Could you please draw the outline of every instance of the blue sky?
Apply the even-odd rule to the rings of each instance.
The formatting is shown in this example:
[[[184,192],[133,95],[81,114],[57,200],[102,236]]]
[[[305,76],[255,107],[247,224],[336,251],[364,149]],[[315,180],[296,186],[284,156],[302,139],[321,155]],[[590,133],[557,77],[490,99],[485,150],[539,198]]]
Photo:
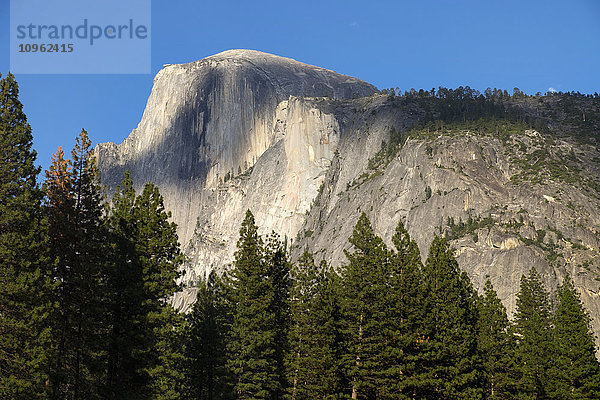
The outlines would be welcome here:
[[[396,87],[403,89],[467,85],[483,91],[487,86],[511,90],[515,86],[529,93],[544,92],[551,88],[564,91],[600,92],[600,0],[543,1],[469,1],[465,0],[359,1],[244,1],[152,0],[152,73],[147,75],[16,75],[20,85],[22,101],[34,132],[34,144],[39,154],[38,162],[45,168],[57,147],[71,148],[75,136],[84,126],[95,143],[109,141],[121,142],[139,122],[152,86],[153,77],[163,64],[190,62],[231,48],[250,48],[289,57],[360,78],[381,88]],[[9,1],[0,0],[0,72],[4,75],[9,69]]]

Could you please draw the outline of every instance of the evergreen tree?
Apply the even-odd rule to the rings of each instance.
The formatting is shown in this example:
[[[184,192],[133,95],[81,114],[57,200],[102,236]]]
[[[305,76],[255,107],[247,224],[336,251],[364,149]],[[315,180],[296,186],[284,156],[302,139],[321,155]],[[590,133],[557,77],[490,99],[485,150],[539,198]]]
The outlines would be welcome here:
[[[76,341],[70,345],[75,348],[74,380],[73,399],[81,398],[92,399],[98,397],[102,385],[106,378],[105,360],[106,356],[105,338],[107,331],[106,310],[104,300],[106,289],[106,254],[108,248],[105,221],[104,189],[101,184],[93,147],[86,131],[82,128],[71,154],[75,208],[74,232],[76,243],[76,253],[74,258],[75,276],[77,287],[75,299],[80,304],[75,309],[74,325],[76,333]]]
[[[229,326],[230,305],[226,289],[221,279],[214,272],[209,275],[207,280],[200,283],[198,287],[197,297],[191,312],[187,317],[187,326],[185,346],[186,352],[186,399],[195,400],[211,400],[232,398],[232,389],[227,367],[227,352],[226,348]]]
[[[422,339],[422,355],[426,370],[422,376],[420,392],[417,397],[425,398],[472,399],[481,397],[480,378],[478,373],[479,361],[477,354],[477,337],[476,332],[477,312],[474,292],[466,273],[461,273],[447,241],[436,236],[431,244],[428,257],[423,272],[423,280],[427,298],[423,305],[427,311],[425,319],[425,334]]]
[[[52,397],[63,399],[94,398],[102,380],[101,335],[103,313],[102,305],[103,287],[102,267],[104,252],[102,190],[99,184],[91,142],[83,129],[72,152],[73,162],[65,160],[61,147],[54,157],[50,168],[46,173],[46,201],[45,208],[48,218],[49,248],[53,262],[52,280],[58,284],[53,291],[53,298],[57,306],[53,315],[53,340],[56,353],[53,362],[52,381]]]
[[[571,278],[567,276],[558,290],[558,303],[554,318],[554,328],[557,351],[557,357],[554,361],[557,369],[557,389],[553,397],[564,399],[595,399],[600,398],[600,368],[595,355],[596,347],[590,325],[591,319],[582,304]]]
[[[176,281],[179,275],[178,269],[183,260],[177,239],[175,224],[169,222],[170,215],[164,208],[162,196],[154,185],[146,184],[142,194],[136,198],[131,179],[127,172],[122,185],[114,196],[108,223],[113,251],[108,277],[109,284],[110,342],[108,346],[107,397],[117,399],[157,398],[178,399],[182,391],[172,389],[183,382],[183,357],[173,342],[180,339],[176,334],[181,318],[168,302],[178,288]]]
[[[420,363],[420,348],[419,344],[423,336],[423,329],[424,311],[423,304],[425,296],[422,286],[422,263],[419,249],[415,241],[411,239],[402,222],[399,221],[392,239],[396,250],[392,255],[389,276],[387,311],[386,325],[384,330],[386,347],[380,363],[379,397],[386,398],[414,398],[419,390],[419,375],[423,372]]]
[[[528,399],[539,399],[549,397],[552,392],[552,386],[553,382],[550,373],[554,360],[555,352],[552,338],[551,307],[548,295],[535,268],[532,268],[528,276],[523,275],[521,279],[520,290],[517,296],[515,319],[515,328],[518,340],[516,351],[516,358],[519,375],[518,388],[519,398]]]
[[[340,296],[340,301],[344,334],[347,342],[346,353],[344,359],[347,374],[351,381],[351,398],[374,398],[380,386],[378,381],[380,364],[378,365],[379,358],[384,350],[385,343],[383,337],[387,315],[387,279],[389,268],[389,252],[383,240],[374,233],[366,214],[362,213],[348,241],[353,245],[353,252],[345,251],[349,262],[342,270],[341,276],[342,284]]]
[[[155,341],[151,348],[155,352],[151,366],[148,370],[151,382],[151,399],[156,400],[177,400],[185,398],[186,389],[185,380],[186,373],[185,372],[186,365],[185,356],[185,334],[186,325],[183,316],[169,306],[162,310],[157,316],[162,322],[155,321],[155,326],[153,330],[155,337]]]
[[[73,230],[75,202],[73,195],[73,179],[71,162],[65,160],[63,151],[60,146],[54,155],[49,169],[46,173],[45,189],[46,193],[46,211],[48,218],[48,234],[49,254],[54,264],[50,275],[56,282],[56,286],[52,292],[52,298],[56,305],[51,317],[52,335],[52,343],[54,351],[51,372],[51,380],[52,398],[66,398],[69,394],[65,392],[73,385],[71,365],[67,351],[67,346],[71,344],[73,337],[69,328],[70,318],[73,313],[72,307],[77,306],[73,300],[73,280],[71,274],[76,242]]]
[[[277,317],[273,310],[275,299],[273,281],[269,276],[270,267],[265,258],[264,244],[258,232],[252,213],[248,210],[242,224],[231,276],[233,315],[229,348],[230,358],[228,365],[235,381],[234,390],[237,399],[271,399],[273,394],[282,390],[278,373],[277,336],[276,322]]]
[[[176,281],[180,275],[179,267],[183,263],[184,257],[180,250],[175,223],[169,222],[172,214],[165,210],[162,196],[155,185],[149,183],[144,186],[143,192],[136,198],[134,215],[136,223],[134,240],[136,257],[141,267],[144,299],[142,304],[146,345],[138,350],[139,367],[144,366],[143,373],[148,375],[151,382],[152,399],[174,400],[180,398],[181,391],[175,389],[183,383],[183,355],[176,345],[180,339],[177,328],[182,324],[182,316],[175,311],[170,303],[170,298],[180,288]]]
[[[290,394],[291,398],[295,400],[334,398],[342,393],[341,349],[341,335],[339,323],[339,308],[336,297],[337,287],[337,281],[335,273],[329,270],[324,261],[317,267],[311,254],[306,251],[301,257],[293,270],[293,285],[291,298],[292,324],[290,331],[291,350],[289,354]]]
[[[34,165],[36,153],[32,148],[32,133],[18,97],[18,84],[11,73],[0,81],[0,350],[0,397],[10,399],[30,399],[41,398],[47,390],[47,369],[50,353],[46,316],[50,308],[50,301],[48,297],[48,282],[46,273],[45,242],[41,203],[42,193],[36,182],[40,169]]]
[[[478,347],[482,362],[484,377],[484,389],[485,397],[489,399],[505,399],[514,393],[512,370],[513,369],[514,343],[510,330],[510,326],[505,307],[498,297],[489,279],[487,279],[483,290],[483,295],[478,298],[478,319],[477,323],[478,341]]]
[[[139,338],[143,336],[143,315],[142,304],[144,300],[142,272],[135,253],[135,244],[132,239],[135,235],[135,219],[134,215],[135,193],[132,180],[127,172],[121,186],[117,190],[113,198],[107,223],[111,252],[108,258],[109,262],[107,269],[107,281],[108,287],[106,299],[110,330],[108,335],[107,354],[107,380],[105,397],[109,399],[133,399],[140,398],[141,390],[145,385],[138,373],[136,366],[135,351],[143,345],[139,343]]]
[[[290,325],[290,304],[289,300],[290,290],[290,271],[291,267],[287,257],[287,249],[286,245],[287,239],[282,243],[277,233],[273,232],[268,238],[265,248],[265,260],[268,266],[268,278],[272,283],[273,294],[271,306],[271,310],[275,319],[274,332],[275,360],[276,372],[279,382],[278,388],[271,393],[271,399],[283,399],[285,389],[288,385],[285,361],[289,348],[289,338],[288,334]]]

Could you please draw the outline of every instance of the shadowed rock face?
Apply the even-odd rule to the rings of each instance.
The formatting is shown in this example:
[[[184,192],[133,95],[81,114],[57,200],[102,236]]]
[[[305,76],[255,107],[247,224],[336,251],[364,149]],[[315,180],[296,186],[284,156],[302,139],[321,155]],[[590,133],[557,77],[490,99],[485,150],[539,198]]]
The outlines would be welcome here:
[[[166,66],[155,76],[154,85],[140,124],[122,144],[105,143],[97,146],[98,162],[103,181],[111,192],[122,179],[125,170],[129,170],[137,188],[150,180],[159,186],[179,228],[180,239],[186,244],[195,226],[197,214],[206,196],[205,189],[213,189],[227,176],[237,175],[247,170],[273,143],[275,136],[273,128],[277,106],[291,95],[315,97],[346,98],[367,96],[377,90],[373,86],[354,78],[285,58],[250,50],[231,50],[188,64]]]
[[[167,66],[158,73],[148,104],[138,128],[121,144],[99,144],[97,151],[102,180],[113,191],[126,169],[130,170],[137,188],[150,180],[158,185],[177,225],[185,253],[190,257],[183,282],[191,285],[210,271],[220,269],[233,259],[240,223],[247,208],[251,209],[264,235],[274,230],[293,241],[292,254],[295,259],[307,245],[315,251],[317,260],[326,259],[336,267],[345,262],[343,250],[361,211],[368,213],[376,231],[389,245],[398,220],[402,220],[425,257],[434,234],[450,234],[460,266],[469,274],[476,288],[482,287],[488,275],[510,313],[514,311],[520,276],[535,266],[551,289],[568,274],[572,275],[593,318],[594,330],[600,332],[600,302],[598,293],[600,273],[600,195],[576,183],[552,179],[534,182],[515,179],[524,171],[518,159],[543,147],[557,159],[575,156],[583,182],[600,181],[599,149],[564,138],[557,141],[530,130],[503,142],[492,134],[461,132],[410,139],[390,161],[374,167],[368,163],[381,149],[382,141],[388,141],[391,126],[402,132],[414,124],[425,111],[409,103],[399,105],[385,95],[373,95],[376,88],[359,80],[287,59],[249,50],[232,50],[189,64]],[[192,287],[175,297],[175,303],[185,311],[195,298]],[[483,221],[458,235],[454,233],[449,221]]]

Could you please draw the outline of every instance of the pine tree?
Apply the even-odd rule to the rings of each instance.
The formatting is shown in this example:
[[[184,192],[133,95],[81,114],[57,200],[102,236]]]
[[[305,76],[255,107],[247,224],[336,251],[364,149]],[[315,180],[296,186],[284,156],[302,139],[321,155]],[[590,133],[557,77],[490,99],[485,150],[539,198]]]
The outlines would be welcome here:
[[[138,350],[138,368],[143,367],[143,374],[147,374],[151,384],[152,399],[176,400],[180,398],[181,391],[175,389],[183,383],[183,355],[175,345],[180,339],[176,332],[182,321],[182,316],[175,311],[170,303],[170,297],[180,288],[176,281],[180,275],[179,268],[184,259],[179,246],[175,223],[169,222],[172,213],[165,211],[163,199],[155,185],[147,183],[135,202],[135,234],[134,238],[136,258],[141,267],[144,299],[142,304],[146,345]]]
[[[341,340],[339,308],[336,296],[337,288],[337,278],[334,272],[329,269],[324,261],[317,267],[311,254],[306,251],[298,261],[293,270],[293,284],[291,300],[292,324],[290,331],[291,350],[289,354],[290,395],[293,400],[334,398],[342,393],[342,375],[340,359],[341,351]]]
[[[58,284],[52,294],[57,307],[53,315],[53,340],[56,350],[51,380],[53,397],[63,399],[84,397],[91,399],[97,396],[103,371],[100,340],[103,319],[102,296],[104,243],[102,194],[90,141],[86,131],[82,129],[72,153],[73,161],[65,160],[61,147],[54,156],[50,168],[46,173],[46,201],[45,208],[48,218],[49,244],[50,254],[54,262],[52,278]]]
[[[345,251],[349,262],[341,271],[342,286],[340,296],[340,301],[344,334],[347,342],[346,353],[344,359],[347,374],[351,381],[351,398],[374,398],[378,390],[377,380],[379,373],[378,358],[384,350],[384,343],[382,335],[385,327],[386,315],[387,288],[386,284],[389,268],[389,252],[383,240],[374,233],[366,214],[362,213],[357,222],[349,241],[353,246],[353,252]]]
[[[275,332],[275,355],[276,371],[279,381],[278,389],[271,394],[271,399],[283,399],[285,389],[288,385],[285,363],[286,356],[289,350],[289,338],[288,333],[291,322],[290,319],[290,271],[291,267],[287,257],[287,248],[286,246],[287,238],[283,243],[275,232],[272,232],[267,239],[265,250],[265,260],[269,266],[268,277],[272,281],[273,293],[273,297],[271,307],[271,311],[274,315],[275,319],[274,334]]]
[[[555,350],[552,338],[551,307],[548,295],[535,268],[532,268],[528,276],[523,275],[521,279],[520,290],[517,296],[515,319],[515,329],[518,340],[516,351],[516,358],[519,377],[518,386],[519,398],[547,398],[552,392],[552,378],[549,373],[554,362]]]
[[[47,390],[47,365],[49,361],[48,331],[46,317],[51,305],[48,296],[48,282],[46,273],[45,242],[41,203],[42,193],[36,182],[40,169],[34,165],[36,153],[32,148],[32,133],[18,97],[18,85],[11,73],[0,81],[0,350],[0,397],[10,399],[30,399],[41,398]]]
[[[107,229],[109,233],[110,252],[108,257],[106,306],[108,311],[108,324],[109,328],[107,348],[107,381],[105,387],[105,397],[109,399],[132,399],[141,398],[147,383],[139,373],[135,356],[138,349],[147,347],[147,343],[140,343],[140,338],[144,338],[144,314],[142,304],[145,298],[144,294],[142,270],[135,251],[135,227],[136,223],[134,211],[135,195],[132,181],[127,171],[122,184],[114,195],[107,222]]]
[[[513,369],[514,343],[510,330],[510,326],[505,307],[498,297],[489,279],[487,279],[483,290],[483,295],[478,298],[478,320],[477,325],[479,353],[481,357],[484,375],[484,385],[485,397],[489,399],[503,399],[509,397],[514,391],[511,373]]]
[[[73,179],[71,162],[65,160],[63,151],[60,146],[54,155],[49,169],[46,173],[46,180],[44,184],[46,195],[46,212],[48,219],[48,234],[49,254],[53,262],[51,277],[57,282],[51,296],[57,306],[53,311],[51,319],[53,348],[55,352],[51,372],[51,381],[52,398],[65,398],[69,395],[66,391],[68,387],[72,387],[71,363],[67,354],[67,346],[71,344],[74,338],[70,329],[70,318],[75,311],[71,308],[77,305],[73,298],[73,280],[71,276],[75,254],[74,216],[75,202],[73,195]]]
[[[399,221],[392,239],[396,250],[392,255],[389,276],[388,307],[385,330],[384,330],[387,346],[380,364],[381,373],[379,387],[380,398],[414,398],[418,392],[419,382],[419,375],[423,372],[419,360],[421,350],[419,345],[423,337],[424,303],[425,294],[422,287],[422,263],[419,249],[415,241],[411,239],[403,224]]]
[[[186,399],[201,400],[225,399],[232,398],[232,392],[231,381],[227,369],[227,353],[226,346],[230,321],[230,305],[227,292],[227,288],[216,274],[212,272],[206,281],[202,281],[198,286],[197,297],[191,312],[187,317],[187,329],[185,333],[186,364]]]
[[[600,398],[600,367],[595,355],[596,347],[590,324],[591,320],[581,301],[571,278],[567,276],[558,290],[558,303],[554,318],[554,330],[557,349],[557,357],[554,361],[557,369],[557,389],[554,394],[554,398],[569,399],[595,399]]]
[[[108,357],[107,397],[128,399],[139,398],[178,399],[182,391],[172,389],[183,382],[183,356],[174,344],[181,339],[175,333],[181,321],[179,316],[169,303],[169,298],[179,289],[176,280],[179,276],[178,268],[184,260],[179,248],[175,224],[169,222],[170,214],[165,211],[162,196],[154,185],[146,184],[141,195],[136,198],[130,175],[126,174],[123,185],[115,195],[108,223],[112,241],[113,253],[109,276],[109,303],[111,330]]]
[[[156,400],[177,400],[185,398],[185,370],[186,366],[185,361],[185,333],[186,325],[183,316],[169,306],[162,309],[158,316],[162,322],[156,324],[154,328],[155,341],[151,348],[156,353],[148,372],[151,380],[151,399]]]
[[[86,131],[82,129],[71,152],[75,209],[74,229],[76,244],[76,252],[74,257],[76,292],[75,300],[79,305],[75,307],[74,323],[76,341],[70,345],[75,348],[74,381],[73,398],[83,398],[92,399],[97,397],[105,377],[105,350],[104,341],[107,327],[105,318],[106,312],[104,301],[106,286],[105,256],[107,251],[107,239],[104,220],[105,214],[104,189],[101,184],[93,147]]]
[[[276,323],[277,317],[272,308],[275,301],[273,281],[269,276],[270,267],[265,258],[265,248],[252,214],[248,209],[242,223],[231,278],[231,288],[233,308],[233,316],[229,348],[230,358],[228,365],[235,381],[234,390],[237,399],[271,399],[272,394],[281,391],[280,378],[278,374],[277,335]]]
[[[436,236],[431,244],[428,257],[423,272],[424,287],[427,295],[424,306],[427,311],[425,326],[425,334],[422,339],[422,355],[426,370],[421,379],[418,397],[426,398],[471,399],[481,398],[480,377],[478,373],[479,361],[477,354],[476,328],[477,314],[475,295],[466,273],[461,273],[447,241]]]

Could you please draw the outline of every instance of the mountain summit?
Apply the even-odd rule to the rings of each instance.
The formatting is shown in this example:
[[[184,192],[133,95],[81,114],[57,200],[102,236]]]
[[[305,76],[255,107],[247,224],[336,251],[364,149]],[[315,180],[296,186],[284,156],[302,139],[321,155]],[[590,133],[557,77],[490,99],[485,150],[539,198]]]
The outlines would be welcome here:
[[[275,131],[277,106],[291,96],[349,98],[366,96],[377,91],[374,86],[354,78],[278,56],[251,50],[229,50],[192,63],[166,66],[156,75],[152,91],[140,123],[120,145],[110,143],[100,144],[97,148],[98,160],[103,180],[111,191],[119,183],[125,170],[129,170],[138,187],[149,180],[159,185],[179,227],[180,239],[186,244],[193,232],[197,216],[208,193],[205,189],[214,190],[224,178],[247,171],[265,151],[277,140]]]

